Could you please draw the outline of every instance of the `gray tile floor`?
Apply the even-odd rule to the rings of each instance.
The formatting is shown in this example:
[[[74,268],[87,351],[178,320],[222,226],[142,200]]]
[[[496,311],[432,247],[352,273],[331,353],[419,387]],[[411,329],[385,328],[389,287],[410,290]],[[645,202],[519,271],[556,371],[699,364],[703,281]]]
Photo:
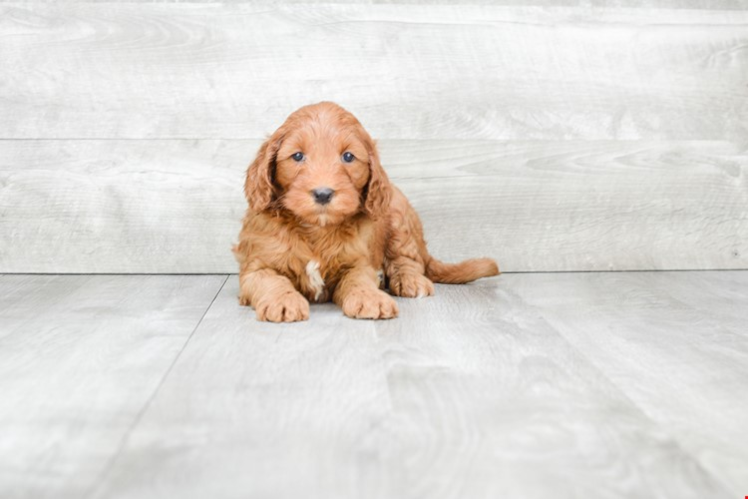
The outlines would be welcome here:
[[[349,321],[332,305],[313,306],[310,322],[287,325],[259,324],[251,309],[237,306],[237,276],[0,275],[0,496],[380,496],[741,497],[748,494],[748,271],[514,274],[462,286],[438,286],[435,298],[400,301],[401,318],[387,322]]]

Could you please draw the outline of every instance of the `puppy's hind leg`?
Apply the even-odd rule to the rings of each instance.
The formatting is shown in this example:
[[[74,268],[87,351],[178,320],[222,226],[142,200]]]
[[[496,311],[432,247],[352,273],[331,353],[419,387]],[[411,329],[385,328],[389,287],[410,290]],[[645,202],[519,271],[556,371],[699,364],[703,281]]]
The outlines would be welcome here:
[[[412,259],[405,256],[399,256],[387,262],[387,268],[386,273],[389,278],[389,287],[392,294],[402,297],[419,298],[434,295],[434,286],[432,281],[425,276],[425,269],[423,264],[417,260]]]
[[[434,295],[434,286],[432,281],[426,276],[425,259],[428,255],[424,238],[422,225],[415,211],[404,196],[398,191],[393,204],[393,217],[390,238],[387,242],[385,272],[389,280],[389,288],[391,293],[397,296],[414,298]]]
[[[428,251],[423,234],[423,228],[418,215],[402,194],[393,198],[392,225],[386,251],[386,272],[390,285],[390,291],[395,295],[406,297],[417,297],[434,295],[434,283],[466,283],[480,278],[498,275],[500,270],[493,259],[472,259],[455,264],[444,263],[432,257]]]
[[[434,285],[432,281],[425,276],[425,269],[422,263],[404,256],[400,256],[388,262],[386,275],[389,277],[389,287],[392,294],[400,297],[419,298],[434,295]]]

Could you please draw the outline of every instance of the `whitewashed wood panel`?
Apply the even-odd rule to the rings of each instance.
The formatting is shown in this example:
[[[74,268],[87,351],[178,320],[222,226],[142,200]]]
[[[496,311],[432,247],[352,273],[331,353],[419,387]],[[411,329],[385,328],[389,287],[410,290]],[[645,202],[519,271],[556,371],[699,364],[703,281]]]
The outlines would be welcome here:
[[[243,196],[243,172],[260,144],[216,141],[28,141],[16,142],[0,141],[0,259],[2,272],[161,273],[210,273],[212,269],[236,270],[231,248],[240,228],[240,221],[246,206]]]
[[[224,277],[84,276],[0,276],[0,496],[153,496],[549,497],[737,497],[744,488],[748,464],[742,415],[748,410],[748,342],[746,302],[748,272],[568,274],[564,273],[506,275],[465,286],[437,286],[437,296],[421,300],[399,299],[401,318],[385,322],[350,321],[333,305],[312,306],[311,321],[288,326],[257,323],[252,310],[237,304],[238,278],[231,276],[164,380],[168,363],[188,338],[182,330],[198,322]],[[138,405],[152,401],[138,418]]]
[[[83,497],[116,454],[123,440],[152,396],[225,280],[225,276],[0,276],[0,437],[0,497]]]
[[[260,138],[300,105],[332,99],[352,109],[376,137],[396,139],[614,139],[720,140],[745,138],[748,121],[748,66],[745,55],[748,42],[748,10],[617,7],[612,8],[467,5],[387,5],[227,3],[61,3],[0,4],[0,110],[0,138]],[[669,2],[665,5],[695,6],[703,3]]]
[[[743,145],[722,141],[553,141],[549,142],[441,141],[384,141],[380,143],[384,166],[421,214],[433,254],[448,261],[483,255],[496,257],[504,271],[537,271],[748,268],[748,153]],[[0,141],[0,272],[217,273],[237,271],[230,247],[237,237],[246,204],[242,193],[244,172],[260,141],[177,140],[173,141]]]
[[[681,446],[714,476],[729,487],[729,497],[742,497],[748,485],[748,428],[745,417],[748,412],[748,305],[748,272],[727,272],[711,273],[689,272],[685,273],[612,273],[570,274],[561,279],[545,275],[528,276],[510,280],[512,287],[527,303],[535,306],[546,321],[560,333],[645,413],[677,439]]]
[[[110,469],[93,492],[94,496],[149,497],[213,496],[228,497],[718,497],[729,492],[679,446],[668,430],[652,421],[539,316],[542,310],[530,307],[511,290],[524,276],[506,276],[463,287],[438,286],[436,297],[421,300],[399,299],[401,318],[377,323],[345,319],[335,305],[312,306],[310,322],[280,326],[257,323],[251,310],[237,305],[238,279],[232,275]],[[568,282],[567,275],[555,275],[559,283]],[[589,308],[598,303],[588,297]]]
[[[653,0],[462,0],[459,4],[470,5],[513,6],[572,7],[620,7],[653,9]],[[748,0],[656,0],[656,8],[681,9],[710,9],[723,10],[748,9]],[[407,4],[429,6],[442,4],[455,5],[455,0],[284,0],[283,4],[302,4],[307,5],[330,4],[372,5],[381,4]],[[120,3],[195,3],[208,4],[212,3],[245,4],[256,6],[274,6],[278,3],[273,0],[73,0],[77,3],[115,4]],[[5,3],[47,3],[49,0],[0,0],[0,4]]]
[[[95,497],[129,496],[254,497],[311,497],[332,495],[350,497],[376,496],[381,487],[378,428],[390,411],[389,392],[373,322],[346,319],[336,305],[313,305],[309,322],[281,325],[257,322],[252,308],[238,306],[238,277],[231,276],[160,390],[146,414],[131,435],[114,464],[92,492]]]

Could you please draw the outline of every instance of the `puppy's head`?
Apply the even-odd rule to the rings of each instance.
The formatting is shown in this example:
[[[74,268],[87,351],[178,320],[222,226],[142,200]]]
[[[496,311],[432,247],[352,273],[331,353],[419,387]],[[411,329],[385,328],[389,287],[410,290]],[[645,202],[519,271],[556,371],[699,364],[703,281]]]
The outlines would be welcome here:
[[[389,181],[379,161],[375,143],[354,116],[335,103],[324,102],[301,108],[289,116],[285,122],[261,147],[256,158],[247,171],[245,190],[251,209],[256,212],[284,209],[294,214],[300,221],[321,226],[338,224],[363,210],[373,218],[381,216],[389,203],[390,195]]]

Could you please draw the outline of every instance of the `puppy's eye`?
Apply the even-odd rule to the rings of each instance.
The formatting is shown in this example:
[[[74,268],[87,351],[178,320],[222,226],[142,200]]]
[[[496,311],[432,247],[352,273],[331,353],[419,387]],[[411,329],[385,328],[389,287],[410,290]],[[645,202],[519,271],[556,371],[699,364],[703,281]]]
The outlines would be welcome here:
[[[347,163],[351,163],[354,161],[355,157],[352,153],[348,152],[345,152],[342,156],[342,158],[343,162]]]
[[[290,157],[294,160],[298,162],[302,161],[304,158],[304,154],[301,152],[296,152]]]

